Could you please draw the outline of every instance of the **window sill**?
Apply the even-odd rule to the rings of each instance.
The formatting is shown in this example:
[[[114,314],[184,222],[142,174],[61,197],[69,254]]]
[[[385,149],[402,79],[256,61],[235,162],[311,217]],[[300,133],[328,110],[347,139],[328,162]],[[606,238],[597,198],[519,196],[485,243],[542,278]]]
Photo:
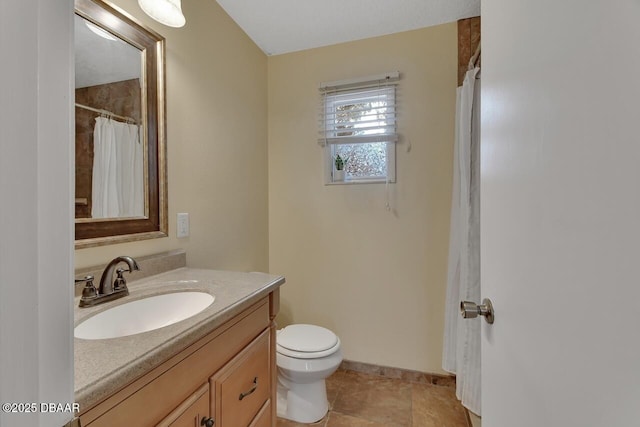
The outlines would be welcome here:
[[[388,182],[384,179],[345,179],[344,181],[326,182],[324,184],[330,186],[335,185],[341,185],[364,184],[385,184]],[[395,180],[390,179],[388,184],[395,184]]]

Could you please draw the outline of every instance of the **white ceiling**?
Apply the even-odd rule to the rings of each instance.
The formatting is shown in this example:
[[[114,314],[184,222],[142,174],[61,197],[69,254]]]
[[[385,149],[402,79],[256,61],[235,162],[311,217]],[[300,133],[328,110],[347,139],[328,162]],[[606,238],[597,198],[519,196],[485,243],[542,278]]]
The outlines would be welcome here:
[[[141,52],[121,39],[109,40],[99,36],[90,30],[85,21],[86,20],[75,14],[75,32],[74,36],[75,50],[75,70],[76,88],[92,86],[137,78],[141,78]]]
[[[410,30],[451,22],[461,19],[480,15],[480,0],[242,0],[216,0],[232,18],[267,55],[274,55]]]

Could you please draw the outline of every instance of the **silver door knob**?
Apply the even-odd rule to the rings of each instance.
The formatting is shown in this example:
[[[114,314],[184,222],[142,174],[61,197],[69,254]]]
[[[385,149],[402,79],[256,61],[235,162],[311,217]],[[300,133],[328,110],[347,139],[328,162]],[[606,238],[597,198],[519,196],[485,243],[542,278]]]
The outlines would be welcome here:
[[[479,315],[484,317],[487,323],[493,324],[495,319],[493,307],[491,301],[487,298],[485,298],[482,303],[482,305],[477,305],[476,303],[468,301],[460,301],[460,311],[463,318],[467,319],[471,318],[475,318]]]

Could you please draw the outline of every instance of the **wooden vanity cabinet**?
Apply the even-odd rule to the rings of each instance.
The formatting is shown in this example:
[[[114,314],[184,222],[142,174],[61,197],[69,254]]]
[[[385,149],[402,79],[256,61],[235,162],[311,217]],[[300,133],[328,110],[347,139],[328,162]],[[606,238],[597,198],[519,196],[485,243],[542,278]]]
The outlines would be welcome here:
[[[266,405],[271,393],[271,372],[269,352],[269,337],[270,331],[266,330],[231,361],[216,373],[210,380],[211,408],[215,408],[216,427],[228,427],[249,426],[262,408]]]
[[[160,422],[156,427],[200,427],[205,425],[205,421],[210,418],[210,412],[209,385],[205,384],[197,391],[192,395]]]
[[[202,420],[212,418],[216,427],[275,427],[276,418],[275,403],[276,378],[275,365],[275,325],[273,321],[278,309],[278,289],[271,294],[246,309],[210,333],[149,372],[81,414],[80,419],[82,427],[111,427],[115,426],[158,427],[188,427],[206,425]]]
[[[268,427],[272,426],[272,409],[275,413],[275,399],[273,405],[270,400],[268,400],[258,413],[252,422],[248,427]],[[276,421],[273,421],[273,426],[275,426]]]

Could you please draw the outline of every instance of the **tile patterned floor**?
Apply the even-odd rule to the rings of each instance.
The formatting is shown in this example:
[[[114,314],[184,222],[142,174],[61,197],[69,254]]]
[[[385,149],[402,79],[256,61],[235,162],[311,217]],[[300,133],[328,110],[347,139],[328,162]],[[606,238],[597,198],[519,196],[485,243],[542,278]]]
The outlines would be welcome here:
[[[329,412],[324,419],[310,426],[316,427],[468,427],[466,412],[456,398],[454,388],[387,378],[358,372],[340,370],[327,379],[327,393],[330,406]],[[301,427],[310,425],[297,423],[282,419],[278,419],[277,427]]]

